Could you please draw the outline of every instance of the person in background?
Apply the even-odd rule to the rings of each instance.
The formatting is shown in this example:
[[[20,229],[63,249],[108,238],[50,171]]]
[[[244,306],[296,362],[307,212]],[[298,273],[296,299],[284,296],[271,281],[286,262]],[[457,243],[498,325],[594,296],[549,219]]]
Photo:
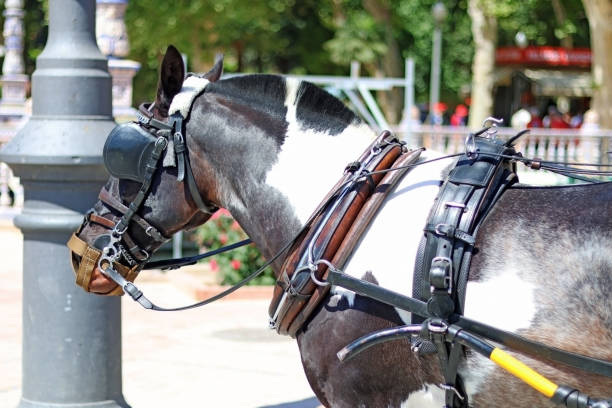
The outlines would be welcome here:
[[[552,105],[548,109],[548,115],[544,118],[543,122],[545,127],[557,129],[566,129],[570,128],[569,123],[564,119],[562,115],[559,111],[556,106]]]
[[[525,108],[524,104],[521,108],[514,113],[511,118],[511,127],[515,129],[522,129],[526,128],[531,121],[531,113]]]
[[[569,123],[571,127],[577,129],[581,127],[583,122],[583,116],[582,112],[577,112],[572,116],[571,117]]]
[[[535,106],[533,106],[529,108],[530,116],[530,120],[525,127],[530,128],[539,128],[543,127],[543,123],[540,117],[538,108]]]
[[[467,122],[468,110],[466,106],[462,104],[460,104],[456,106],[455,110],[450,119],[450,125],[453,126],[466,126]]]
[[[447,108],[446,104],[442,102],[439,102],[434,105],[432,110],[430,112],[429,123],[433,125],[444,125],[445,121],[444,114]]]

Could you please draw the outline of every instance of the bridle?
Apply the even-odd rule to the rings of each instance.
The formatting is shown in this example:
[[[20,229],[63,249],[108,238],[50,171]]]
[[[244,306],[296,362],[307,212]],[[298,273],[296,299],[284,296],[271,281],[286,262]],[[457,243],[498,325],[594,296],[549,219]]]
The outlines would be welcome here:
[[[193,174],[183,133],[183,115],[179,112],[172,113],[167,123],[155,119],[152,114],[154,103],[140,105],[137,122],[117,125],[110,133],[104,146],[103,155],[105,166],[112,176],[141,183],[139,190],[129,205],[125,205],[105,188],[101,190],[99,197],[103,204],[122,215],[117,223],[97,215],[91,209],[86,215],[85,220],[77,232],[77,235],[89,221],[95,223],[111,230],[96,239],[92,247],[86,244],[74,234],[69,243],[72,250],[85,258],[77,274],[77,283],[88,284],[93,269],[97,266],[103,274],[120,285],[110,295],[121,294],[123,290],[135,299],[142,298],[142,293],[131,283],[150,257],[150,253],[139,246],[127,231],[130,223],[135,223],[154,241],[160,244],[169,240],[157,228],[136,214],[148,196],[155,173],[160,167],[163,152],[172,159],[176,158],[177,180],[185,182],[188,190],[199,211],[210,216],[219,208],[215,205],[207,202],[201,197]],[[119,262],[123,258],[130,266],[128,268]],[[142,300],[145,307],[151,302]],[[97,262],[91,261],[97,257]]]

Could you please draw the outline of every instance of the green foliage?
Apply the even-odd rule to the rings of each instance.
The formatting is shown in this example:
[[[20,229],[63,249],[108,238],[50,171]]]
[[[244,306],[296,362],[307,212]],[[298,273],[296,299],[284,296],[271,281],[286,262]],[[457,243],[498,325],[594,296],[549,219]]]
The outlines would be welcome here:
[[[129,57],[141,63],[141,69],[134,79],[134,104],[153,99],[157,84],[159,63],[168,44],[174,44],[187,56],[189,69],[200,73],[211,67],[216,53],[225,53],[225,71],[347,75],[350,61],[357,60],[365,67],[364,75],[372,75],[387,53],[392,51],[388,45],[388,29],[399,46],[401,58],[412,57],[415,61],[415,88],[417,101],[427,101],[429,88],[433,24],[431,9],[436,0],[375,0],[391,12],[390,25],[380,24],[363,6],[368,0],[335,0],[328,2],[313,0],[263,0],[255,2],[242,0],[140,0],[128,2],[126,18],[131,49]],[[551,1],[531,0],[480,0],[481,5],[498,18],[498,45],[513,45],[516,32],[523,31],[532,45],[560,45],[561,41],[571,36],[574,47],[590,47],[588,22],[581,0],[557,0]],[[449,13],[442,26],[443,35],[441,92],[443,101],[452,102],[459,99],[460,89],[471,82],[471,61],[474,52],[466,0],[442,0]],[[34,71],[36,58],[44,48],[48,32],[48,2],[44,0],[24,0],[25,37],[24,42],[26,75]],[[556,1],[564,8],[566,19],[560,23],[554,17],[553,3]]]
[[[205,72],[212,64],[216,53],[220,52],[225,55],[224,68],[228,72],[334,73],[339,73],[338,67],[332,63],[321,45],[332,36],[332,32],[319,23],[319,6],[317,0],[271,0],[252,2],[241,0],[184,0],[172,2],[156,0],[141,0],[130,2],[125,16],[131,47],[130,58],[142,62],[142,68],[135,78],[134,103],[152,99],[155,93],[158,67],[167,44],[173,44],[188,57],[188,69],[194,72]]]
[[[315,0],[265,0],[254,2],[239,0],[180,0],[173,2],[157,0],[141,0],[129,2],[126,18],[132,51],[130,57],[144,64],[135,79],[134,104],[154,98],[160,59],[167,45],[174,44],[189,57],[189,69],[196,72],[206,71],[212,64],[216,52],[225,53],[225,71],[347,75],[352,59],[361,62],[366,70],[365,75],[371,75],[389,49],[385,34],[388,28],[377,22],[363,6],[365,0],[336,0],[332,2],[319,2]],[[571,34],[576,46],[589,46],[588,23],[580,0],[562,0],[568,19],[559,27],[554,18],[551,3],[538,0],[482,0],[482,4],[499,18],[499,45],[513,45],[515,33],[523,30],[532,44],[559,45],[559,40]],[[399,46],[401,58],[412,57],[415,61],[415,88],[417,101],[427,101],[429,92],[433,21],[430,9],[437,0],[379,0],[392,12],[390,29]],[[451,102],[460,100],[461,89],[471,82],[471,64],[474,51],[471,30],[471,23],[467,10],[467,0],[443,0],[449,14],[442,26],[443,37],[441,94],[444,101]]]
[[[347,66],[354,60],[358,61],[366,65],[374,63],[386,53],[388,48],[384,40],[384,27],[381,27],[366,11],[359,9],[349,11],[346,19],[336,29],[335,36],[324,44],[325,49],[329,52],[331,60],[339,65]]]
[[[252,244],[214,256],[212,260],[208,261],[211,268],[220,272],[222,279],[221,284],[231,285],[235,284],[262,266],[265,261],[258,249]],[[202,252],[212,250],[246,239],[247,235],[226,210],[218,210],[207,223],[196,229],[194,236],[201,248]],[[270,268],[266,268],[264,272],[256,278],[249,282],[250,285],[271,285],[275,283],[275,278]]]
[[[495,1],[497,6],[495,10],[498,18],[499,27],[498,44],[508,46],[515,45],[514,37],[518,31],[524,32],[531,45],[542,45],[559,46],[562,39],[572,36],[574,47],[590,47],[590,41],[588,20],[581,0],[559,0],[565,11],[566,19],[563,23],[559,24],[554,17],[554,12],[551,1],[531,0],[517,1],[511,0]]]
[[[467,12],[467,0],[453,0],[444,2],[448,12],[448,16],[442,24],[441,99],[447,101],[459,101],[461,88],[471,82],[471,60],[474,52],[471,31],[471,22]],[[397,26],[403,57],[412,57],[415,61],[415,92],[417,101],[427,101],[430,81],[432,42],[434,28],[434,23],[431,12],[436,0],[411,0],[409,1],[397,1],[396,16],[394,21]]]

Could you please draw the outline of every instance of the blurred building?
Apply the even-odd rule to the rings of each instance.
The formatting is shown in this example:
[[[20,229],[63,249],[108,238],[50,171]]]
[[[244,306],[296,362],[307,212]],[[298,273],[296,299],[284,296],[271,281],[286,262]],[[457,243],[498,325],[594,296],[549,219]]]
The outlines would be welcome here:
[[[541,118],[545,116],[552,105],[562,113],[570,117],[583,114],[589,107],[592,94],[591,63],[591,50],[587,48],[580,48],[568,49],[562,47],[542,46],[509,46],[497,48],[496,53],[496,82],[494,109],[494,116],[505,118],[505,123],[509,123],[512,114],[522,108],[536,108],[539,112]]]

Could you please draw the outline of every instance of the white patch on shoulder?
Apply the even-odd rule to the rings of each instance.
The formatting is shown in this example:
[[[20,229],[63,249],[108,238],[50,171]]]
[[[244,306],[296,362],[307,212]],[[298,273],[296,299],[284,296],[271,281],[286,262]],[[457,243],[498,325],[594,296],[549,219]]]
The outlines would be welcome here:
[[[355,298],[355,293],[341,287],[336,286],[332,286],[330,292],[332,296],[338,296],[338,303],[342,297],[347,299],[348,306],[352,308],[354,306]]]
[[[411,393],[406,401],[405,401],[399,406],[402,408],[437,408],[444,407],[445,403],[445,394],[443,390],[436,385],[429,384],[425,384],[423,389],[416,392]]]
[[[412,296],[414,266],[418,248],[428,215],[439,190],[442,170],[449,164],[449,160],[442,160],[414,167],[402,180],[396,189],[388,197],[362,238],[345,268],[345,272],[360,279],[366,271],[371,271],[380,286],[408,296]],[[409,325],[411,317],[410,312],[398,310],[399,317]],[[437,156],[430,152],[425,152],[422,156],[423,161]]]
[[[465,310],[464,315],[469,318],[510,332],[515,332],[519,329],[529,327],[536,313],[535,296],[535,286],[531,283],[521,279],[515,271],[507,269],[491,278],[481,281],[468,281],[466,292]]]
[[[184,80],[180,93],[174,96],[169,109],[169,114],[171,115],[179,111],[183,117],[186,118],[191,110],[191,106],[194,100],[203,90],[207,86],[209,82],[207,79],[195,76],[190,76]]]
[[[304,224],[322,200],[341,177],[347,164],[357,159],[374,139],[375,135],[369,127],[363,124],[358,126],[350,125],[340,134],[333,136],[325,132],[320,132],[305,128],[298,122],[296,114],[297,107],[296,99],[300,81],[289,78],[286,81],[286,92],[285,105],[287,109],[286,119],[288,126],[286,137],[278,156],[277,161],[266,176],[266,183],[278,190],[288,198],[299,220]]]

